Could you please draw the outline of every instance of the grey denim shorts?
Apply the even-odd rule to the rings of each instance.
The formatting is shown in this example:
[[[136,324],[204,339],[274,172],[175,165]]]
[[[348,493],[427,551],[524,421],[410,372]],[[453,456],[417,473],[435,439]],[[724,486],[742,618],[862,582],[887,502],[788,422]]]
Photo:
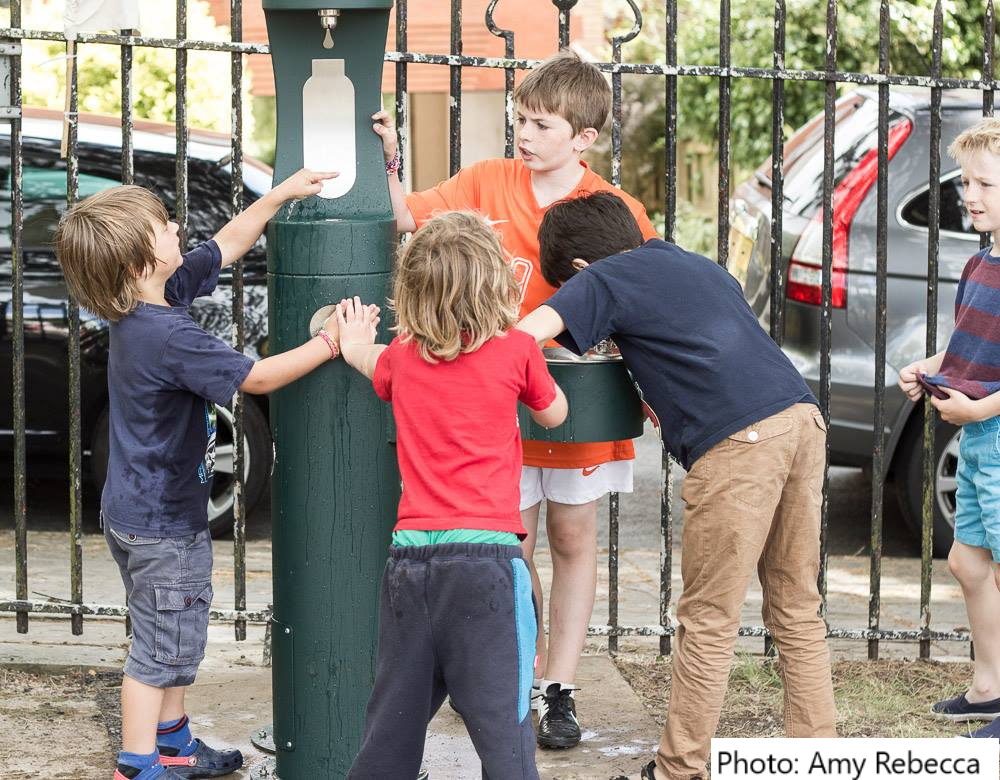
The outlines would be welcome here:
[[[211,581],[213,554],[210,534],[207,529],[194,535],[172,538],[146,537],[117,531],[105,520],[105,535],[113,557],[118,565],[125,588],[127,603],[132,623],[133,639],[123,672],[130,677],[153,687],[164,688],[191,685],[194,681],[198,667],[205,653],[210,608],[213,596]]]

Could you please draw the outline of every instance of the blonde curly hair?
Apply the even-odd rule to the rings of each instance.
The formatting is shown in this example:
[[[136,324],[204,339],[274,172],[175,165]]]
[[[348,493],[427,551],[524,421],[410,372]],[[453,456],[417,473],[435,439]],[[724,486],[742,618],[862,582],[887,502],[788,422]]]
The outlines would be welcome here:
[[[475,351],[491,338],[510,329],[518,320],[520,291],[511,268],[507,262],[495,231],[476,213],[456,211],[435,216],[416,231],[401,250],[397,260],[390,306],[397,318],[395,329],[403,340],[413,339],[417,344],[421,357],[429,362],[454,360],[458,355]]]

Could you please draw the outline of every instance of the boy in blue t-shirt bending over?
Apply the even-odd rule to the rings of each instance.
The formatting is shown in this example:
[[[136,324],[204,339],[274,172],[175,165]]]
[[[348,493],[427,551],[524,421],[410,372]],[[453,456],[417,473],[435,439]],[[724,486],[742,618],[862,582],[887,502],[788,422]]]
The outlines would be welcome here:
[[[125,585],[134,634],[122,683],[122,745],[114,780],[159,780],[223,776],[240,768],[243,758],[238,750],[214,750],[191,736],[184,705],[186,687],[192,683],[205,651],[212,592],[212,548],[206,515],[215,458],[215,404],[227,404],[239,388],[250,393],[270,393],[302,376],[338,354],[336,320],[331,318],[320,335],[293,350],[255,362],[197,326],[188,312],[190,302],[214,290],[221,269],[233,263],[256,242],[269,219],[286,200],[319,193],[322,181],[335,175],[300,171],[262,197],[219,231],[213,239],[181,255],[175,223],[171,222],[161,201],[137,185],[111,188],[81,201],[64,215],[56,236],[56,250],[70,291],[81,305],[110,322],[109,383],[109,461],[101,508],[106,538]]]
[[[560,290],[518,325],[543,343],[553,337],[579,355],[604,339],[612,337],[652,412],[666,448],[688,471],[681,494],[685,501],[682,554],[683,593],[677,605],[677,630],[668,716],[657,757],[642,770],[644,780],[687,780],[705,775],[711,740],[718,724],[747,590],[756,571],[763,587],[763,619],[777,644],[786,693],[785,729],[791,737],[836,737],[835,714],[825,622],[819,617],[820,518],[826,435],[825,421],[801,375],[759,325],[733,276],[711,260],[655,238],[645,242],[627,206],[611,193],[598,193],[552,206],[539,230],[541,271]]]

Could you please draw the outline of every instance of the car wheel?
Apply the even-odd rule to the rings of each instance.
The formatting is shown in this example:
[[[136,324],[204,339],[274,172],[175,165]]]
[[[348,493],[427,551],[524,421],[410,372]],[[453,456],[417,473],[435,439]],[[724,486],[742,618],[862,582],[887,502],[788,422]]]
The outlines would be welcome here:
[[[933,555],[939,558],[946,558],[953,542],[958,459],[961,429],[936,417],[935,435],[934,482]],[[896,469],[897,491],[903,515],[907,523],[918,537],[922,532],[923,430],[923,415],[919,412],[911,417],[900,443],[896,458],[900,468]]]
[[[209,528],[213,537],[221,537],[232,531],[234,519],[235,480],[234,421],[233,412],[228,407],[217,406],[216,456],[214,477],[208,507]],[[263,496],[270,473],[273,451],[267,420],[257,403],[248,399],[244,405],[244,466],[246,515],[250,513]],[[103,488],[108,466],[108,412],[106,408],[96,423],[91,451],[91,479],[99,493]]]

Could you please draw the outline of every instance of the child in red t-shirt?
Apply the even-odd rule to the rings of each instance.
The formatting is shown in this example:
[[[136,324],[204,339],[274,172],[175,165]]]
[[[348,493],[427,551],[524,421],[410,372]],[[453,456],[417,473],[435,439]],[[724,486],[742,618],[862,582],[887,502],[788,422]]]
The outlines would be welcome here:
[[[517,159],[487,159],[468,166],[430,190],[405,195],[397,176],[389,176],[389,187],[398,231],[412,231],[440,211],[471,210],[482,214],[495,228],[521,288],[520,317],[529,314],[556,292],[540,273],[538,230],[545,212],[556,202],[608,190],[622,198],[633,213],[645,240],[657,236],[641,203],[597,175],[580,157],[596,140],[611,108],[611,91],[603,74],[592,64],[565,49],[530,71],[516,89]],[[583,443],[523,442],[523,464],[520,487],[522,519],[528,534],[523,545],[533,579],[537,604],[542,607],[542,588],[531,562],[543,500],[553,567],[549,604],[549,643],[540,631],[536,691],[539,714],[538,745],[545,748],[575,747],[582,737],[573,699],[577,670],[593,608],[596,583],[597,502],[605,493],[632,491],[634,450],[631,440]],[[395,128],[387,112],[373,116],[390,172],[399,168]]]
[[[522,456],[516,403],[524,402],[539,425],[560,425],[567,413],[566,398],[550,376],[541,352],[530,336],[514,329],[518,312],[518,287],[495,232],[473,213],[452,212],[433,219],[413,235],[398,257],[391,307],[397,315],[396,336],[388,346],[374,344],[376,312],[356,299],[342,302],[338,312],[342,353],[347,362],[372,380],[377,395],[393,406],[403,490],[381,591],[379,646],[375,685],[369,702],[364,738],[347,780],[417,777],[428,723],[447,695],[462,716],[482,762],[484,777],[536,780],[535,741],[529,710],[537,627],[529,573],[518,542],[526,535],[518,507]]]

